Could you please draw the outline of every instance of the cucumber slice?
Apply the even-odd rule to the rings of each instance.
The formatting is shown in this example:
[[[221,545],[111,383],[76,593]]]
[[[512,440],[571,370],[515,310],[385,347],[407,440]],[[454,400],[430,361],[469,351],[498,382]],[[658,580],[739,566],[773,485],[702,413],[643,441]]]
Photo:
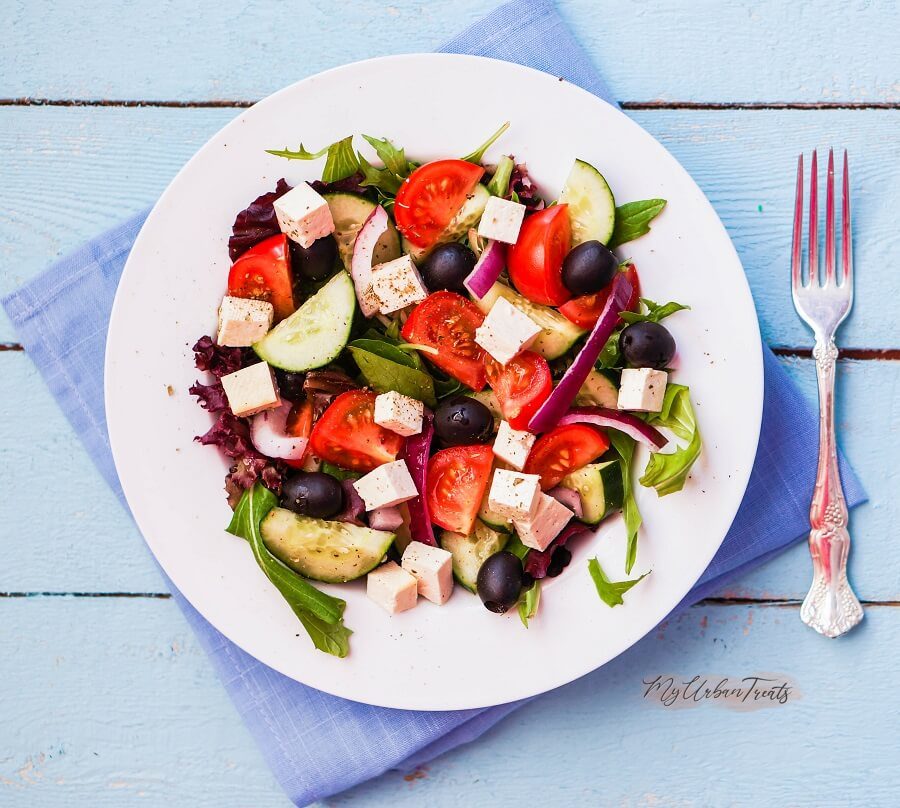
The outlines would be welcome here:
[[[490,508],[489,501],[489,486],[484,495],[478,514],[478,518],[488,527],[500,533],[508,534],[512,532],[512,524],[510,519],[498,513]]]
[[[567,353],[578,338],[586,332],[552,308],[534,303],[504,284],[497,282],[481,300],[473,299],[474,304],[486,315],[499,297],[503,297],[542,327],[542,331],[530,348],[547,359],[555,359]]]
[[[582,160],[576,160],[571,170],[559,199],[560,204],[564,203],[569,205],[568,211],[570,220],[572,237],[572,246],[576,246],[586,241],[595,240],[607,245],[613,234],[615,218],[615,200],[612,192],[603,175],[594,167]]]
[[[472,592],[476,592],[477,575],[483,562],[490,556],[502,550],[509,537],[496,531],[477,521],[471,535],[466,536],[458,533],[446,531],[441,534],[440,543],[443,548],[451,553],[453,573],[461,585]]]
[[[264,543],[270,552],[284,564],[307,578],[332,583],[346,582],[363,576],[379,564],[394,540],[395,534],[342,522],[328,521],[300,515],[286,509],[274,507],[261,523],[261,532]]]
[[[280,323],[252,347],[259,357],[275,367],[292,372],[299,372],[321,367],[335,359],[347,343],[356,306],[356,298],[352,281],[346,272],[340,271],[317,292],[303,303],[300,308]]]
[[[323,194],[330,210],[335,224],[334,237],[338,246],[339,255],[345,269],[349,271],[353,249],[358,232],[376,206],[374,202],[357,194],[341,192]],[[388,229],[380,238],[376,244],[373,255],[373,266],[400,257],[400,243],[399,234],[393,222],[389,220]]]
[[[464,237],[472,227],[476,227],[481,218],[488,200],[491,195],[485,186],[478,184],[463,206],[437,240],[431,247],[421,248],[413,245],[404,238],[402,242],[403,251],[409,254],[413,261],[418,264],[425,259],[433,247],[438,244],[456,241]]]
[[[473,398],[477,400],[488,408],[493,416],[494,420],[494,426],[495,430],[499,428],[500,422],[503,418],[499,403],[495,393],[488,388],[482,391],[466,393],[466,396]]]
[[[592,369],[575,398],[575,405],[580,406],[598,406],[617,410],[618,394],[618,387],[611,379],[596,369]]]
[[[561,481],[560,485],[578,492],[582,501],[583,514],[580,521],[594,526],[614,511],[621,509],[623,502],[623,489],[621,471],[617,460],[602,463],[590,464],[570,474]]]

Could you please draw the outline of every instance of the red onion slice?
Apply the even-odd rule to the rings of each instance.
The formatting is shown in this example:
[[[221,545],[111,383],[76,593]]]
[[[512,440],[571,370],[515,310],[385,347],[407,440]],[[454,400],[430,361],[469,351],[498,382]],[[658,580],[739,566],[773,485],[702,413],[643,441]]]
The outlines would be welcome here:
[[[648,446],[651,451],[657,451],[666,446],[668,439],[660,432],[639,418],[630,413],[598,407],[578,407],[571,410],[558,421],[560,425],[579,423],[587,423],[602,427],[611,428],[625,433],[635,440]]]
[[[574,513],[576,517],[580,519],[584,515],[582,499],[580,495],[577,491],[561,486],[557,486],[545,492]]]
[[[293,405],[288,401],[284,401],[279,407],[263,411],[252,417],[250,423],[251,441],[258,451],[268,457],[290,460],[298,460],[302,458],[306,450],[308,442],[308,437],[299,437],[288,434],[285,426]]]
[[[469,292],[479,300],[485,296],[499,277],[505,265],[506,245],[501,242],[489,240],[485,248],[472,271],[464,281],[464,285]]]
[[[372,262],[376,245],[381,236],[387,231],[389,223],[388,215],[382,206],[377,206],[362,225],[355,240],[351,260],[351,274],[360,308],[365,317],[371,317],[379,311],[380,304],[372,289]]]
[[[424,414],[422,432],[407,438],[403,452],[403,458],[420,495],[406,502],[410,515],[410,533],[412,540],[433,546],[437,544],[425,495],[427,476],[427,467],[433,434],[433,415],[427,409]]]
[[[604,346],[620,321],[619,313],[626,308],[632,292],[632,287],[625,274],[620,272],[614,277],[608,299],[595,325],[571,366],[567,369],[559,383],[531,419],[528,426],[529,430],[537,433],[546,431],[554,427],[573,402],[594,365]]]
[[[396,531],[403,523],[403,517],[401,512],[397,506],[386,506],[375,509],[368,514],[368,521],[369,525],[372,529],[391,532]]]

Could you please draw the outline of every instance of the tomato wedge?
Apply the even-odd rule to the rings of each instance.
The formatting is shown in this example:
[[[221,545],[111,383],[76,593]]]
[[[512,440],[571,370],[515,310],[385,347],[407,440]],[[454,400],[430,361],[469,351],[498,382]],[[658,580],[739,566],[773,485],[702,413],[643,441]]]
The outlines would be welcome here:
[[[440,451],[430,457],[427,472],[426,496],[432,522],[448,530],[466,535],[472,531],[491,473],[493,453],[489,445],[454,446]]]
[[[294,404],[285,423],[285,430],[291,437],[304,437],[309,438],[311,432],[313,419],[313,406],[311,400],[305,399]],[[295,468],[302,468],[310,453],[309,444],[303,457],[298,460],[283,460],[286,464]]]
[[[609,285],[598,292],[593,294],[576,297],[567,302],[559,308],[560,313],[577,325],[587,330],[592,329],[600,315],[609,295]],[[627,310],[632,311],[638,311],[640,293],[640,284],[638,274],[634,264],[628,264],[624,271],[632,287],[632,294],[628,301]]]
[[[496,395],[503,415],[513,429],[522,430],[526,429],[531,417],[549,396],[552,390],[552,375],[546,359],[537,353],[525,350],[503,366],[488,356],[485,361],[488,383]]]
[[[423,248],[432,246],[462,207],[485,172],[482,167],[459,159],[449,159],[427,163],[414,170],[403,183],[397,193],[393,211],[397,228],[413,245]]]
[[[530,215],[524,221],[517,241],[508,252],[508,269],[511,280],[519,292],[533,302],[546,305],[558,306],[566,302],[572,295],[562,283],[562,262],[570,248],[571,228],[566,204],[559,204]]]
[[[270,302],[274,308],[275,323],[289,316],[295,309],[293,294],[293,278],[291,269],[287,236],[278,234],[263,241],[246,251],[235,261],[230,270],[228,280],[228,294],[235,297],[263,300]]]
[[[435,348],[439,353],[426,355],[429,360],[446,373],[475,391],[483,389],[486,383],[486,374],[484,365],[485,351],[474,342],[475,329],[484,321],[484,316],[474,303],[454,292],[440,291],[430,295],[415,307],[401,330],[402,338],[410,343],[424,345]]]
[[[610,442],[604,433],[593,427],[583,424],[571,424],[557,427],[543,435],[537,440],[528,457],[524,469],[526,473],[541,475],[541,487],[546,490],[555,486],[568,474],[581,468],[594,460],[601,455],[609,448]]]
[[[367,390],[351,390],[336,397],[312,428],[310,444],[313,453],[322,459],[346,469],[367,472],[385,463],[395,460],[404,443],[403,437],[374,423],[374,413],[376,392]]]

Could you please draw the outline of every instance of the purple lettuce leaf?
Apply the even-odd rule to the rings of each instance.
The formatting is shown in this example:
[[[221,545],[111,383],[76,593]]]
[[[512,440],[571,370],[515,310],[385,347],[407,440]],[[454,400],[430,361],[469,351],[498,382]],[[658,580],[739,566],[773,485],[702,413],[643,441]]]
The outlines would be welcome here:
[[[278,180],[274,191],[263,194],[256,199],[244,210],[238,213],[232,228],[233,234],[229,240],[229,254],[232,262],[253,246],[268,238],[281,232],[273,206],[275,200],[292,189],[283,178]]]

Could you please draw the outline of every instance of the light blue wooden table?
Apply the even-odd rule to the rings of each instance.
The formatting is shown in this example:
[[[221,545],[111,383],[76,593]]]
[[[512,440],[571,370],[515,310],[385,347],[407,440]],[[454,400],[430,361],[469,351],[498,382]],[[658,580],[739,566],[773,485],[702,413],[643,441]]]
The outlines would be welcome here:
[[[664,626],[602,670],[523,709],[483,739],[411,774],[390,774],[330,801],[335,805],[768,805],[898,805],[900,689],[896,658],[900,634],[900,484],[900,338],[897,211],[900,207],[900,13],[897,2],[695,2],[563,0],[561,8],[627,110],[681,160],[712,200],[737,246],[750,279],[765,337],[809,396],[815,395],[808,335],[791,308],[786,288],[792,175],[797,152],[831,144],[850,148],[855,198],[857,306],[844,329],[838,412],[843,443],[872,497],[854,516],[853,580],[868,605],[866,623],[846,639],[828,642],[800,624],[797,608],[811,577],[806,549],[799,547]],[[170,598],[138,533],[100,480],[0,314],[0,536],[0,804],[7,806],[283,806],[287,803]],[[378,54],[431,49],[494,6],[491,0],[428,4],[425,0],[193,3],[7,2],[1,4],[5,33],[0,51],[0,294],[35,275],[57,256],[154,200],[185,160],[241,106],[322,68]],[[769,673],[790,677],[797,696],[783,706],[748,712],[707,704],[673,711],[643,698],[643,679],[662,673],[742,676]]]

